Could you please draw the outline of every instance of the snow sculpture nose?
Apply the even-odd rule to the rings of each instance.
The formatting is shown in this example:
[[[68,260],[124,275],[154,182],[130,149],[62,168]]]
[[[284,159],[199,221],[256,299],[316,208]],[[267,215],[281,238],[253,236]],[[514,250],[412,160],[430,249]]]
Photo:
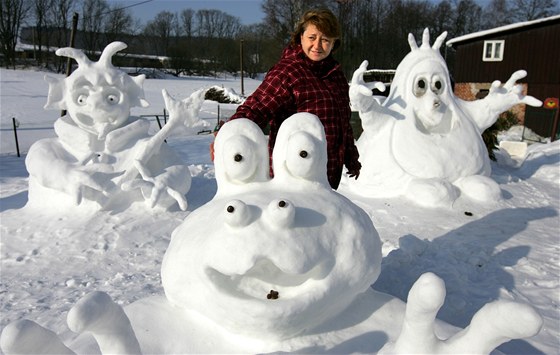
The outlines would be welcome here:
[[[275,199],[269,203],[265,211],[265,215],[264,217],[270,226],[280,229],[280,228],[284,229],[293,227],[295,219],[295,206],[290,201],[283,199]]]
[[[438,108],[441,106],[441,101],[438,99],[434,99],[433,106],[433,107],[437,109]]]
[[[231,227],[237,228],[246,226],[251,223],[252,219],[252,215],[251,210],[243,201],[237,200],[233,200],[226,204],[225,213],[225,223]]]

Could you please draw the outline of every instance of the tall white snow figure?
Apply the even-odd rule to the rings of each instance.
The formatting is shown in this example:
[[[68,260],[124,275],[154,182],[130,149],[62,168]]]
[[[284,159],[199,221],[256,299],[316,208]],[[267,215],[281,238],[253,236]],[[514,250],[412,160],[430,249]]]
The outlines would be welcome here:
[[[69,77],[61,79],[46,77],[50,87],[46,109],[67,110],[67,114],[55,121],[54,128],[58,138],[43,139],[33,144],[26,158],[26,167],[30,174],[29,187],[29,205],[63,209],[73,205],[88,208],[113,210],[127,208],[135,201],[145,201],[149,207],[169,208],[176,203],[184,210],[187,206],[185,195],[191,186],[191,177],[188,168],[173,151],[163,144],[166,137],[180,119],[180,115],[193,115],[188,110],[178,111],[179,105],[164,92],[164,98],[170,109],[170,121],[163,130],[152,136],[148,132],[150,123],[145,119],[130,116],[130,108],[137,106],[147,107],[142,86],[145,76],[131,77],[111,64],[112,55],[127,47],[123,42],[113,42],[105,48],[98,62],[91,62],[80,49],[64,48],[57,50],[56,55],[74,58],[79,66]],[[199,103],[194,96],[189,103],[194,110]]]
[[[298,113],[285,120],[279,130],[273,156],[275,177],[270,180],[266,139],[256,124],[246,119],[232,120],[221,128],[215,142],[215,158],[218,193],[210,202],[192,212],[174,232],[162,264],[162,282],[167,297],[171,303],[200,313],[230,331],[261,339],[286,339],[310,330],[338,314],[350,305],[356,296],[366,291],[379,275],[381,259],[380,239],[368,215],[344,197],[331,189],[326,178],[326,142],[323,127],[317,117],[308,113]]]
[[[365,61],[354,73],[350,88],[351,105],[359,111],[364,131],[357,142],[362,168],[359,178],[355,181],[349,180],[350,187],[361,194],[373,197],[391,197],[404,195],[421,205],[433,207],[450,206],[462,194],[480,202],[490,202],[502,198],[498,184],[488,177],[491,172],[490,159],[480,134],[496,121],[500,113],[517,104],[523,103],[534,106],[541,106],[541,102],[533,97],[523,95],[521,85],[515,85],[516,81],[526,76],[526,71],[516,71],[502,87],[498,80],[492,84],[488,96],[480,100],[466,102],[454,96],[447,66],[439,51],[447,33],[441,34],[431,47],[428,29],[424,29],[421,47],[410,33],[408,39],[411,51],[397,67],[390,94],[384,101],[378,102],[372,95],[371,87],[380,87],[380,83],[365,83],[362,77],[369,63]]]

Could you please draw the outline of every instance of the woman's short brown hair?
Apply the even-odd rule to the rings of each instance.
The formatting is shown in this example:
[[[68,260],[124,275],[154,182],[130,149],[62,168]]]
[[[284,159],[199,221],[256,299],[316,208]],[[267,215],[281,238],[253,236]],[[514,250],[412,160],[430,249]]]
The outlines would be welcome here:
[[[341,40],[340,41],[341,31],[339,23],[335,15],[329,9],[312,9],[304,13],[304,14],[296,25],[295,29],[291,36],[290,45],[295,46],[301,43],[301,36],[305,30],[308,24],[312,24],[316,26],[318,30],[328,37],[335,39],[333,47],[333,52],[340,46]]]

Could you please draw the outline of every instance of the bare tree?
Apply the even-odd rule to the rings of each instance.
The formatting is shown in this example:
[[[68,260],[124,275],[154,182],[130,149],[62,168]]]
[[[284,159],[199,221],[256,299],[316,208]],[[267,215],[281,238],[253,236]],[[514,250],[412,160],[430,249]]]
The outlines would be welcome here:
[[[38,48],[35,52],[35,58],[40,65],[43,61],[43,53],[42,49],[43,43],[48,35],[49,34],[44,31],[48,30],[49,22],[48,11],[52,6],[53,0],[35,0],[34,5],[32,9],[35,21],[35,25],[33,29],[33,44],[38,46],[36,47]]]
[[[1,49],[5,59],[6,68],[12,64],[15,68],[16,52],[16,46],[20,28],[24,20],[30,11],[31,5],[29,1],[25,0],[0,0],[0,11],[1,15],[0,20],[0,29]]]
[[[494,28],[512,23],[513,20],[510,7],[508,6],[508,2],[505,0],[491,0],[488,4],[483,11],[481,28],[485,29]]]
[[[454,10],[449,0],[444,0],[435,6],[433,16],[434,20],[432,26],[433,32],[438,34],[442,33],[451,29],[453,25]]]
[[[82,5],[81,28],[86,52],[93,53],[96,51],[100,51],[105,47],[105,43],[102,43],[102,32],[104,23],[104,19],[109,8],[106,0],[83,0]]]
[[[180,22],[184,33],[188,39],[192,38],[194,34],[195,29],[195,25],[194,21],[195,11],[191,9],[185,9],[183,10],[182,10],[179,16]]]
[[[555,0],[513,0],[512,11],[512,15],[514,22],[518,22],[533,20],[550,16],[558,12],[558,2]]]
[[[265,14],[265,21],[280,44],[286,44],[297,22],[306,10],[316,7],[326,7],[327,3],[326,1],[316,0],[264,0],[262,4],[262,8]]]
[[[470,33],[478,31],[481,29],[481,24],[482,8],[472,0],[460,0],[456,5],[454,21],[454,26],[450,30],[451,36],[459,36]]]
[[[54,33],[54,37],[48,37],[54,41],[49,43],[57,47],[66,47],[69,42],[69,31],[71,20],[76,4],[76,0],[53,0],[53,3],[48,15],[52,24],[57,29]]]
[[[177,29],[177,15],[167,11],[162,11],[155,16],[154,20],[148,22],[144,30],[144,34],[151,40],[153,46],[156,50],[156,54],[161,55],[167,55],[167,52],[171,44],[172,37]]]
[[[116,5],[114,5],[109,8],[109,13],[104,17],[106,18],[104,28],[108,43],[118,40],[121,37],[126,34],[132,34],[133,32],[134,21],[131,14],[125,9],[121,8]]]

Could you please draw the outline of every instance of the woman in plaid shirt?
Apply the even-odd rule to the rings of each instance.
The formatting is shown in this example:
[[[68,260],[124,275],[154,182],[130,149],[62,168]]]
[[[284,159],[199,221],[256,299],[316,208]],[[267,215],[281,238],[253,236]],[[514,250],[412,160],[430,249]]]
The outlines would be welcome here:
[[[343,166],[346,165],[350,177],[358,177],[361,166],[358,151],[354,143],[352,128],[350,124],[349,86],[339,64],[330,54],[340,46],[340,27],[336,18],[330,10],[308,10],[303,16],[292,35],[290,44],[284,51],[280,60],[267,74],[263,82],[251,96],[241,105],[230,119],[247,118],[258,124],[264,130],[270,123],[269,152],[271,156],[278,129],[285,119],[298,112],[307,112],[317,115],[323,124],[326,133],[328,157],[327,171],[329,183],[335,190],[340,182]]]

